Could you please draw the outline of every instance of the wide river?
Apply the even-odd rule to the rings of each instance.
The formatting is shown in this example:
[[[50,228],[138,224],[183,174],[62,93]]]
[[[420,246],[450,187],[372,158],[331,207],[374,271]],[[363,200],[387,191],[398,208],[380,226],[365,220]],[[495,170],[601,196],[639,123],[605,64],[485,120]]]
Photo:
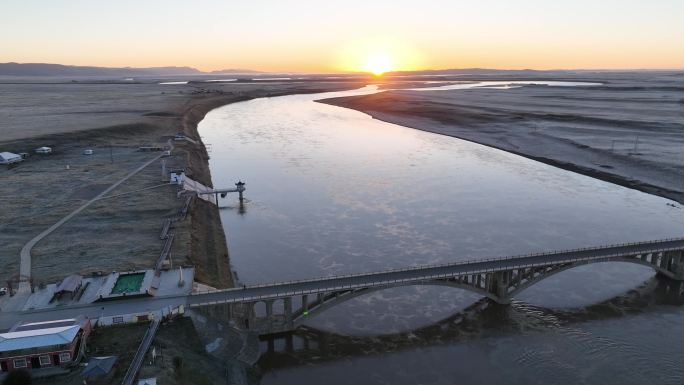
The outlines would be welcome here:
[[[374,86],[352,91],[264,98],[224,106],[209,113],[199,126],[203,141],[209,145],[214,186],[230,187],[240,178],[247,183],[247,204],[240,210],[233,195],[221,201],[221,216],[227,237],[232,264],[242,283],[253,284],[469,259],[682,236],[684,209],[670,206],[668,200],[587,177],[474,143],[378,121],[360,112],[314,102],[320,99],[377,92]],[[684,340],[684,309],[677,295],[669,295],[648,267],[621,263],[603,263],[573,269],[550,278],[521,293],[510,306],[494,306],[472,293],[444,287],[417,287],[387,290],[352,300],[312,318],[305,329],[297,333],[293,351],[282,341],[263,345],[264,352],[258,364],[263,374],[262,384],[571,384],[684,384],[684,365],[680,363]],[[450,87],[442,92],[464,92]]]

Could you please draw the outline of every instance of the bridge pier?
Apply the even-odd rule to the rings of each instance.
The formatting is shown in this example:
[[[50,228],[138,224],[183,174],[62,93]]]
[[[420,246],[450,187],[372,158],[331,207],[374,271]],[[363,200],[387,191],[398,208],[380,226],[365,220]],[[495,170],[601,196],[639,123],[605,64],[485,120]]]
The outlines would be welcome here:
[[[269,301],[265,301],[266,307],[266,319],[268,327],[268,329],[273,329],[273,305],[274,301],[272,300],[267,300]]]
[[[663,253],[659,261],[659,266],[661,269],[669,271],[669,263],[670,259],[668,255],[668,253]]]
[[[285,319],[286,327],[289,329],[294,329],[293,319],[292,314],[292,297],[288,297],[284,299],[284,305]]]
[[[244,315],[244,322],[246,330],[250,330],[255,327],[256,315],[256,302],[249,302],[245,304],[246,309],[243,309]]]
[[[496,303],[505,305],[510,304],[511,301],[508,294],[509,271],[501,271],[490,274],[493,277],[489,280],[491,284],[489,292],[493,295],[491,299]]]
[[[301,300],[302,298],[302,304],[301,306],[304,313],[308,312],[308,295],[304,294],[306,295],[302,295]]]
[[[667,270],[673,273],[672,279],[679,281],[684,281],[684,251],[670,251],[665,253],[664,253],[667,260],[668,266]]]

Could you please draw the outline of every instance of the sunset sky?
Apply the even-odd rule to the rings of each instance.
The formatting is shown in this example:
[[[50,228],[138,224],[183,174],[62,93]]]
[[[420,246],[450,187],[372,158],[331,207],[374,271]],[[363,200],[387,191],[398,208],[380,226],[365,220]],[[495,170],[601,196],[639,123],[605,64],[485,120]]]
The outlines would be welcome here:
[[[521,69],[587,68],[684,68],[684,0],[490,0],[356,1],[262,0],[240,1],[206,0],[193,1],[157,0],[118,0],[114,1],[70,0],[3,0],[0,4],[0,62],[37,62],[105,66],[191,66],[203,70],[238,68],[272,71],[295,71],[320,72],[370,70],[370,66],[401,70],[479,67]]]

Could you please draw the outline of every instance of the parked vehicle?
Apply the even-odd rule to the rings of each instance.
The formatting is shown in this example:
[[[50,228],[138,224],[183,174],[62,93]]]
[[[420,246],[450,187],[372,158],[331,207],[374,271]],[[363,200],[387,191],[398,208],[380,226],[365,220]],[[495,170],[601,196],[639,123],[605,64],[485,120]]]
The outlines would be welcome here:
[[[40,147],[36,149],[35,148],[35,153],[40,154],[48,154],[52,153],[52,148],[43,146],[45,147]]]

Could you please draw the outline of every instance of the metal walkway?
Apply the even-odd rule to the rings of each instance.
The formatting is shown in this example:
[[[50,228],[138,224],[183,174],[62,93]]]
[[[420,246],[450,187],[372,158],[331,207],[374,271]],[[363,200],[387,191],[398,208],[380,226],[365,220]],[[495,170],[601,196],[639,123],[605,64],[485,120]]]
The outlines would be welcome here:
[[[135,355],[122,381],[122,385],[132,385],[142,365],[146,353],[149,349],[158,329],[160,323],[160,319],[154,319],[151,323],[143,338]]]

